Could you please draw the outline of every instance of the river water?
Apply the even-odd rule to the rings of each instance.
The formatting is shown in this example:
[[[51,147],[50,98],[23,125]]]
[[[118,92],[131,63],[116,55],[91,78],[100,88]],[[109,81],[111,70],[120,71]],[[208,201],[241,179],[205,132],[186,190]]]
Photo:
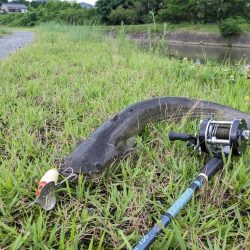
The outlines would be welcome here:
[[[224,47],[217,47],[198,45],[193,45],[189,46],[180,44],[168,44],[166,50],[165,50],[167,55],[177,57],[182,59],[183,58],[191,59],[198,64],[204,64],[207,60],[216,62],[221,63],[230,63],[232,64],[241,63],[245,65],[250,65],[250,48],[246,48]]]
[[[149,49],[158,50],[162,54],[171,57],[175,57],[181,59],[185,58],[193,61],[198,64],[203,64],[207,62],[207,61],[211,61],[219,63],[224,63],[237,64],[239,63],[246,66],[250,65],[250,48],[226,47],[211,46],[199,45],[188,45],[175,43],[163,42],[154,42],[150,43],[147,39],[130,39],[138,44],[142,48],[147,50]]]

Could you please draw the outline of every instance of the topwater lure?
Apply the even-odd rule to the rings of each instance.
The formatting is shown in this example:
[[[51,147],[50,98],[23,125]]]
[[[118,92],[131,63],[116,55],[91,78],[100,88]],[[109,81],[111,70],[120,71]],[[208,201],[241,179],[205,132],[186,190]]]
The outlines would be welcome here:
[[[41,179],[38,185],[36,192],[36,199],[34,203],[38,204],[46,211],[53,209],[56,203],[56,196],[55,192],[67,179],[71,179],[72,180],[78,177],[73,173],[73,169],[71,174],[70,176],[59,183],[57,183],[58,181],[59,175],[59,171],[56,169],[49,169],[44,175]]]

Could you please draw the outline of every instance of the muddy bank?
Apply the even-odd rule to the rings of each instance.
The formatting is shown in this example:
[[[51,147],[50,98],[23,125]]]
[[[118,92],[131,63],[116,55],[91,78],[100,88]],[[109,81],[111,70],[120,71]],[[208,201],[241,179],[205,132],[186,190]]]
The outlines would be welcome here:
[[[0,39],[0,59],[4,58],[15,52],[19,49],[22,48],[32,42],[34,38],[34,33],[29,31],[16,31],[9,35],[5,36],[1,38]]]
[[[178,31],[174,32],[170,32],[165,34],[164,36],[160,34],[156,34],[150,33],[152,34],[137,32],[128,33],[127,35],[130,39],[139,41],[146,42],[150,39],[152,41],[162,40],[166,40],[166,42],[175,44],[196,45],[212,46],[225,47],[248,48],[250,48],[250,33],[244,33],[236,37],[232,37],[227,39],[223,37],[218,33],[197,32],[191,31]],[[115,31],[109,34],[116,38]]]
[[[166,35],[166,38],[169,42],[174,43],[184,44],[191,45],[195,45],[202,44],[206,46],[216,46],[229,47],[227,46],[234,47],[246,48],[250,47],[250,34],[246,33],[244,33],[239,36],[226,39],[219,34],[215,33],[211,33],[191,32],[173,32]]]

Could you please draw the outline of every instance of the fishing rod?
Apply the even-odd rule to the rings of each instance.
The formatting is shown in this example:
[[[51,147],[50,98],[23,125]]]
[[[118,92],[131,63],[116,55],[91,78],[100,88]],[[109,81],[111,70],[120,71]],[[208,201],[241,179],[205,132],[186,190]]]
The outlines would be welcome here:
[[[243,119],[235,119],[232,121],[216,121],[212,118],[201,121],[199,132],[195,135],[183,133],[169,132],[169,139],[172,141],[179,140],[187,142],[188,146],[192,146],[202,152],[212,155],[212,158],[207,162],[198,175],[198,176],[184,192],[165,213],[162,217],[160,223],[154,225],[154,227],[142,238],[134,249],[135,250],[145,250],[149,248],[163,230],[163,228],[170,224],[170,223],[193,197],[194,193],[200,189],[205,181],[206,182],[221,169],[223,168],[224,162],[223,158],[228,158],[230,154],[233,156],[241,156],[246,150],[249,139],[250,130],[248,129],[246,121]]]

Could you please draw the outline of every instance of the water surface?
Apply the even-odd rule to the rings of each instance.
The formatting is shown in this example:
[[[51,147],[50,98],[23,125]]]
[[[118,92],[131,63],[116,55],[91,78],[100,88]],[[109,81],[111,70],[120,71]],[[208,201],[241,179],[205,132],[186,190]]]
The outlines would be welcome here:
[[[180,44],[168,44],[166,50],[165,50],[168,56],[172,56],[180,58],[185,58],[192,59],[197,63],[203,63],[207,61],[207,60],[216,62],[221,63],[228,63],[228,62],[233,64],[237,63],[250,64],[250,48],[246,48],[224,47],[217,47],[198,45],[193,45],[189,46]]]

